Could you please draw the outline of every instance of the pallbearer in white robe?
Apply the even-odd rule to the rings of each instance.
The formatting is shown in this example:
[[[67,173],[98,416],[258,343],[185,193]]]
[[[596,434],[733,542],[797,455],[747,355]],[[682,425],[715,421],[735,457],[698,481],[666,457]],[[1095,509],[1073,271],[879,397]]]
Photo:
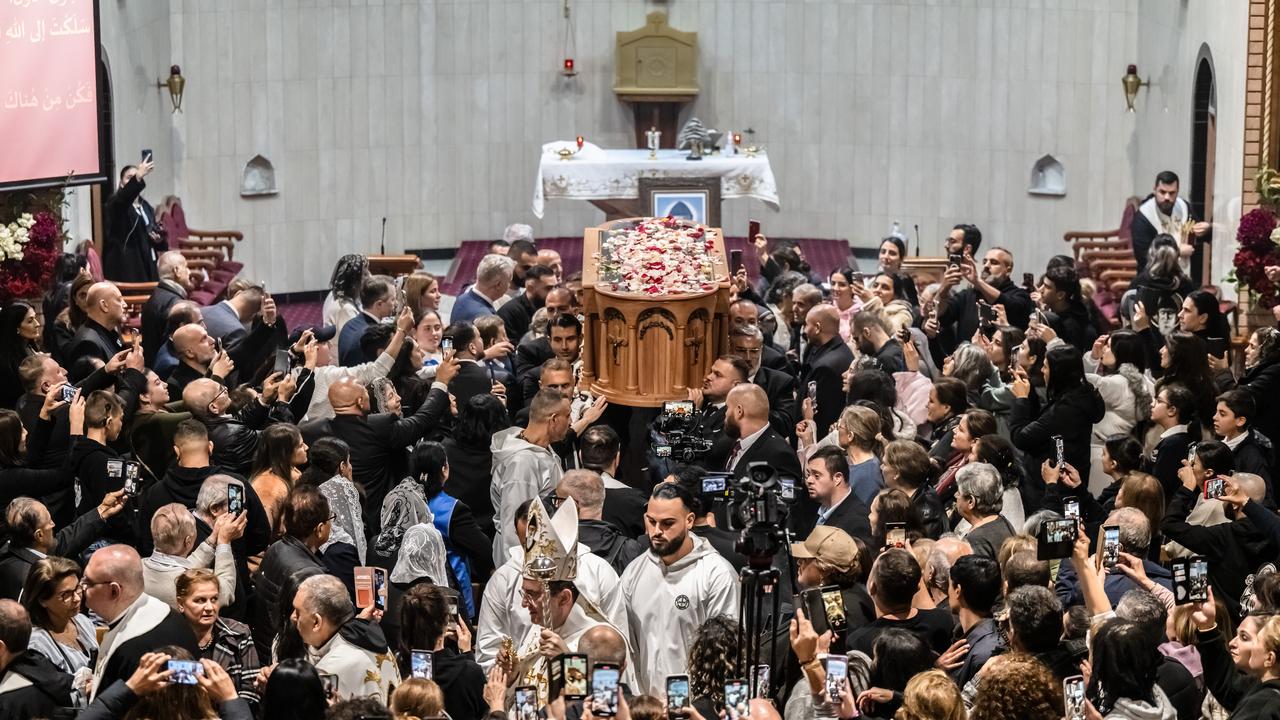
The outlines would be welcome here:
[[[530,505],[525,546],[525,558],[520,589],[521,601],[533,624],[520,639],[514,639],[499,655],[498,663],[513,668],[517,681],[511,685],[532,685],[537,687],[543,702],[549,702],[547,695],[550,662],[561,654],[576,652],[580,638],[593,627],[610,624],[603,615],[579,590],[575,583],[578,576],[578,559],[577,550],[578,518],[576,504],[569,497],[549,521],[542,503],[536,501]],[[625,632],[614,627],[624,638]]]

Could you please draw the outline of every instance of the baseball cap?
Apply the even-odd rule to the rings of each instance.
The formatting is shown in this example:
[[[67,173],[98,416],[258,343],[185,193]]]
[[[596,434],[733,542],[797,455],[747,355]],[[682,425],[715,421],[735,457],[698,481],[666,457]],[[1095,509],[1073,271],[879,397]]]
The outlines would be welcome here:
[[[311,329],[317,342],[329,342],[336,334],[336,327],[333,325],[324,325],[322,326],[306,326],[297,328],[289,335],[289,345],[297,343],[304,331]]]
[[[791,550],[793,557],[799,559],[819,559],[842,570],[851,569],[857,563],[858,551],[856,543],[848,533],[838,527],[820,525],[815,527],[803,543],[792,543]]]

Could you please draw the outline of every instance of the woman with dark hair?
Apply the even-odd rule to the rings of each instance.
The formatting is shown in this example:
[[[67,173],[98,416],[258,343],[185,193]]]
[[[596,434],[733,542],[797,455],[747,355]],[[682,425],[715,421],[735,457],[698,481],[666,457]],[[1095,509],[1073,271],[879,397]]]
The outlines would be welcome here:
[[[1102,522],[1118,504],[1117,497],[1125,482],[1134,477],[1144,475],[1139,471],[1143,465],[1142,444],[1130,434],[1114,434],[1104,438],[1099,465],[1111,482],[1096,495],[1090,492],[1074,493],[1075,499],[1079,502],[1080,516],[1088,526],[1092,527]],[[1074,467],[1061,471],[1047,462],[1041,467],[1041,476],[1047,485],[1044,501],[1044,509],[1062,513],[1062,493],[1059,481],[1070,488],[1076,488],[1081,482],[1079,469]],[[1159,514],[1150,529],[1153,535],[1157,534],[1163,518],[1163,500]],[[1152,541],[1150,546],[1158,555],[1160,545]]]
[[[65,404],[61,399],[61,386],[54,385],[46,392],[36,420],[29,434],[17,413],[8,409],[0,409],[0,507],[6,507],[11,500],[21,495],[32,495],[44,502],[54,516],[69,514],[73,500],[70,493],[76,479],[75,464],[76,456],[68,452],[59,468],[40,468],[54,428],[53,413]],[[73,445],[84,429],[84,402],[70,408],[68,432]]]
[[[323,720],[328,706],[328,700],[323,683],[315,666],[303,658],[288,658],[280,661],[272,670],[266,684],[261,703],[261,717],[273,720]]]
[[[278,625],[273,629],[274,639],[273,647],[269,648],[270,655],[261,655],[263,651],[259,649],[260,657],[270,657],[277,662],[289,659],[308,659],[307,648],[292,618],[294,601],[301,585],[305,580],[315,575],[324,574],[322,570],[312,567],[308,567],[299,570],[288,576],[281,590],[274,615],[278,618]],[[257,644],[255,636],[255,648]]]
[[[990,412],[977,408],[971,408],[963,413],[960,420],[952,434],[952,452],[942,473],[935,485],[935,490],[944,503],[951,501],[955,493],[955,477],[960,468],[969,463],[977,438],[996,433],[998,429],[995,418]]]
[[[904,328],[913,327],[918,314],[907,293],[906,288],[911,281],[900,274],[880,273],[873,280],[869,288],[862,291],[864,305],[863,310],[879,313],[890,326],[891,334],[895,336],[897,332]]]
[[[282,533],[279,539],[267,548],[262,562],[253,578],[258,597],[253,625],[254,636],[260,657],[270,657],[276,628],[280,626],[278,601],[284,586],[291,576],[300,571],[313,570],[323,573],[328,571],[319,556],[321,547],[328,541],[332,531],[333,517],[327,500],[317,487],[298,485],[289,493],[282,508],[280,525]]]
[[[98,651],[98,644],[93,623],[81,611],[83,591],[81,584],[82,572],[78,564],[66,558],[52,556],[38,559],[31,567],[20,593],[21,603],[30,617],[32,629],[27,651],[42,654],[63,673],[74,674],[83,668],[93,671],[93,663]]]
[[[952,437],[963,413],[969,408],[967,387],[962,381],[948,376],[934,379],[926,407],[926,417],[932,429],[929,453],[936,471],[940,472],[946,465],[953,454]]]
[[[1012,371],[1016,361],[1018,347],[1025,341],[1025,334],[1021,329],[1013,326],[997,326],[988,341],[983,334],[979,338],[985,340],[982,345],[992,365],[999,374],[1000,379],[1005,383],[1012,381]]]
[[[329,283],[330,291],[324,301],[322,308],[323,325],[332,325],[336,331],[333,343],[336,358],[336,339],[346,322],[357,316],[360,311],[360,294],[363,282],[369,275],[367,258],[360,254],[348,254],[341,257],[335,264]]]
[[[895,628],[881,631],[874,641],[870,677],[871,687],[858,695],[857,702],[858,707],[864,714],[876,717],[893,717],[902,704],[902,694],[911,678],[932,668],[936,657],[934,652],[921,637],[910,631]]]
[[[1237,384],[1252,395],[1256,403],[1257,417],[1251,419],[1251,423],[1259,432],[1275,442],[1280,442],[1280,402],[1273,402],[1280,394],[1280,330],[1265,326],[1252,334],[1245,351],[1245,372]]]
[[[450,493],[466,504],[471,509],[482,532],[491,538],[494,534],[494,510],[490,496],[492,454],[491,441],[493,435],[510,427],[510,418],[507,409],[498,398],[488,393],[474,396],[460,408],[452,436],[443,441],[448,460],[452,481],[449,485]]]
[[[302,473],[301,468],[306,465],[308,448],[297,426],[289,423],[276,423],[265,428],[260,434],[252,470],[249,477],[254,491],[261,500],[275,536],[279,534],[280,506]]]
[[[1018,461],[1017,452],[1010,441],[1002,435],[992,433],[982,435],[975,440],[970,462],[980,462],[992,465],[1001,477],[1003,489],[1001,513],[1015,529],[1020,530],[1025,522],[1026,514],[1022,501],[1020,488],[1023,484],[1023,473]]]
[[[1176,330],[1168,336],[1159,351],[1159,359],[1161,371],[1160,378],[1155,387],[1156,394],[1169,383],[1180,383],[1195,395],[1197,428],[1210,425],[1216,409],[1216,397],[1219,392],[1207,356],[1208,351],[1204,340],[1194,334]]]
[[[912,502],[910,496],[904,491],[892,488],[885,488],[876,494],[869,505],[868,519],[871,527],[871,539],[877,547],[887,547],[886,527],[891,524],[903,524],[907,541],[915,541],[925,536],[925,531],[922,518],[918,509]]]
[[[1133,720],[1175,720],[1177,713],[1165,693],[1156,683],[1158,670],[1162,662],[1162,656],[1143,627],[1137,623],[1119,618],[1111,618],[1092,634],[1090,661],[1091,672],[1086,690],[1086,696],[1097,712],[1106,718],[1123,718]]]
[[[317,487],[326,498],[334,515],[333,530],[329,543],[344,542],[353,546],[360,564],[364,566],[366,558],[365,528],[362,515],[361,496],[352,479],[351,449],[346,442],[336,437],[324,437],[317,440],[308,452],[310,464],[297,483]]]
[[[915,440],[896,440],[886,445],[881,461],[881,469],[886,487],[902,490],[908,495],[920,514],[926,538],[936,539],[949,528],[944,505],[928,481],[932,468],[927,453]]]
[[[1106,407],[1096,389],[1086,381],[1080,349],[1065,344],[1048,350],[1043,370],[1043,375],[1047,392],[1047,404],[1037,413],[1030,398],[1032,391],[1026,372],[1021,372],[1012,387],[1015,400],[1010,419],[1011,439],[1015,447],[1027,454],[1029,464],[1022,490],[1023,508],[1039,508],[1045,490],[1039,469],[1044,460],[1056,458],[1056,442],[1062,442],[1064,461],[1076,468],[1088,468],[1092,426],[1102,419]]]
[[[1132,320],[1135,303],[1141,303],[1145,314],[1162,334],[1171,331],[1177,326],[1177,317],[1184,299],[1196,289],[1194,282],[1184,273],[1181,267],[1177,241],[1171,235],[1163,234],[1156,237],[1148,254],[1147,265],[1139,273],[1131,285],[1132,299],[1127,302],[1123,300],[1121,310],[1124,318]]]
[[[850,342],[852,337],[851,323],[853,315],[863,308],[863,301],[854,286],[861,285],[861,274],[854,271],[851,267],[843,266],[833,270],[829,276],[830,293],[831,301],[840,316],[839,334],[846,343]]]
[[[878,252],[879,272],[896,274],[902,272],[902,260],[907,255],[905,242],[901,238],[894,236],[882,238]]]
[[[1131,433],[1140,424],[1149,418],[1152,399],[1154,395],[1154,384],[1146,373],[1146,344],[1137,332],[1121,329],[1095,340],[1091,351],[1084,359],[1088,380],[1098,390],[1105,407],[1103,419],[1094,427],[1091,442],[1091,462],[1088,474],[1088,490],[1097,495],[1110,481],[1101,464],[1103,439],[1111,435]]]
[[[101,255],[103,276],[106,280],[133,283],[159,281],[156,255],[168,249],[161,229],[156,223],[155,211],[148,201],[142,198],[142,192],[146,186],[144,178],[155,168],[151,158],[147,157],[137,165],[126,165],[121,171],[117,188],[106,201],[107,234],[102,244]]]
[[[41,336],[41,324],[35,311],[29,304],[19,301],[14,301],[0,310],[0,408],[14,408],[17,400],[23,393],[23,387],[19,373],[19,367],[23,360],[35,353],[38,349]]]
[[[727,680],[746,676],[739,667],[741,634],[736,620],[725,615],[708,619],[695,632],[688,654],[688,672],[692,705],[705,718],[717,718],[724,707],[724,687]]]

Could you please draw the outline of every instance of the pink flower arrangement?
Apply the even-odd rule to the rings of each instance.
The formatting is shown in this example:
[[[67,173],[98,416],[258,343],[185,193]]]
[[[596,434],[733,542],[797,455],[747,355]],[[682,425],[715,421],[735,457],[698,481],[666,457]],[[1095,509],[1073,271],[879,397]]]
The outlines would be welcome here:
[[[616,292],[654,296],[668,296],[708,292],[718,287],[714,272],[713,241],[704,226],[668,217],[664,218],[645,218],[631,226],[609,230],[604,239],[597,257],[602,281]]]
[[[1249,212],[1241,218],[1237,235],[1238,249],[1233,260],[1235,280],[1240,287],[1246,288],[1257,296],[1258,303],[1265,308],[1271,308],[1280,302],[1280,294],[1277,287],[1265,276],[1265,267],[1269,265],[1280,265],[1280,231],[1277,227],[1277,217],[1270,208],[1260,207]]]

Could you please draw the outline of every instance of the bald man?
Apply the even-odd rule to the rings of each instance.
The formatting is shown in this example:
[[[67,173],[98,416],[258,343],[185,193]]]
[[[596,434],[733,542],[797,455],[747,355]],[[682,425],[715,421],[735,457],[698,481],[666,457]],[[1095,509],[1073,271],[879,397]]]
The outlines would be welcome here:
[[[843,374],[852,364],[854,357],[852,351],[839,335],[839,313],[832,304],[820,304],[807,311],[803,331],[808,341],[808,347],[802,358],[798,394],[801,402],[812,393],[816,398],[815,418],[817,437],[824,437],[839,417],[845,406],[845,394],[843,390]]]
[[[218,349],[215,340],[200,323],[190,323],[180,327],[173,332],[171,340],[174,355],[178,364],[168,376],[169,393],[171,397],[178,398],[182,396],[186,387],[193,381],[200,378],[216,377],[224,381],[231,381],[235,365],[229,358],[227,351]]]
[[[198,643],[184,617],[162,601],[146,594],[142,560],[134,547],[116,544],[104,547],[95,552],[84,569],[82,580],[84,602],[95,613],[104,619],[109,628],[100,646],[91,693],[91,698],[118,680],[126,680],[136,669],[141,656],[158,648],[172,645],[183,648],[198,658],[200,654]]]
[[[164,342],[169,309],[178,301],[187,299],[189,292],[192,288],[189,267],[185,256],[180,251],[172,250],[162,254],[157,261],[158,270],[160,279],[151,296],[141,310],[141,327],[144,356],[147,367],[154,367],[155,359],[160,347]]]
[[[736,477],[746,476],[752,463],[765,462],[781,475],[793,478],[798,486],[803,482],[803,474],[796,454],[784,437],[770,427],[768,398],[763,388],[751,383],[743,383],[732,387],[726,399],[724,431],[726,435],[734,440],[725,469]]]
[[[274,422],[292,423],[293,417],[287,403],[296,388],[292,377],[274,375],[264,380],[261,393],[233,415],[228,414],[231,404],[230,394],[226,387],[214,379],[200,377],[187,385],[182,394],[183,404],[188,411],[208,428],[208,436],[214,447],[211,457],[211,464],[248,478],[254,460],[262,430]]]
[[[91,362],[95,359],[105,363],[124,348],[120,333],[127,317],[127,307],[118,288],[111,282],[99,282],[90,286],[87,296],[86,320],[67,347],[64,356],[72,363],[68,373],[73,383],[90,375],[96,366]]]

